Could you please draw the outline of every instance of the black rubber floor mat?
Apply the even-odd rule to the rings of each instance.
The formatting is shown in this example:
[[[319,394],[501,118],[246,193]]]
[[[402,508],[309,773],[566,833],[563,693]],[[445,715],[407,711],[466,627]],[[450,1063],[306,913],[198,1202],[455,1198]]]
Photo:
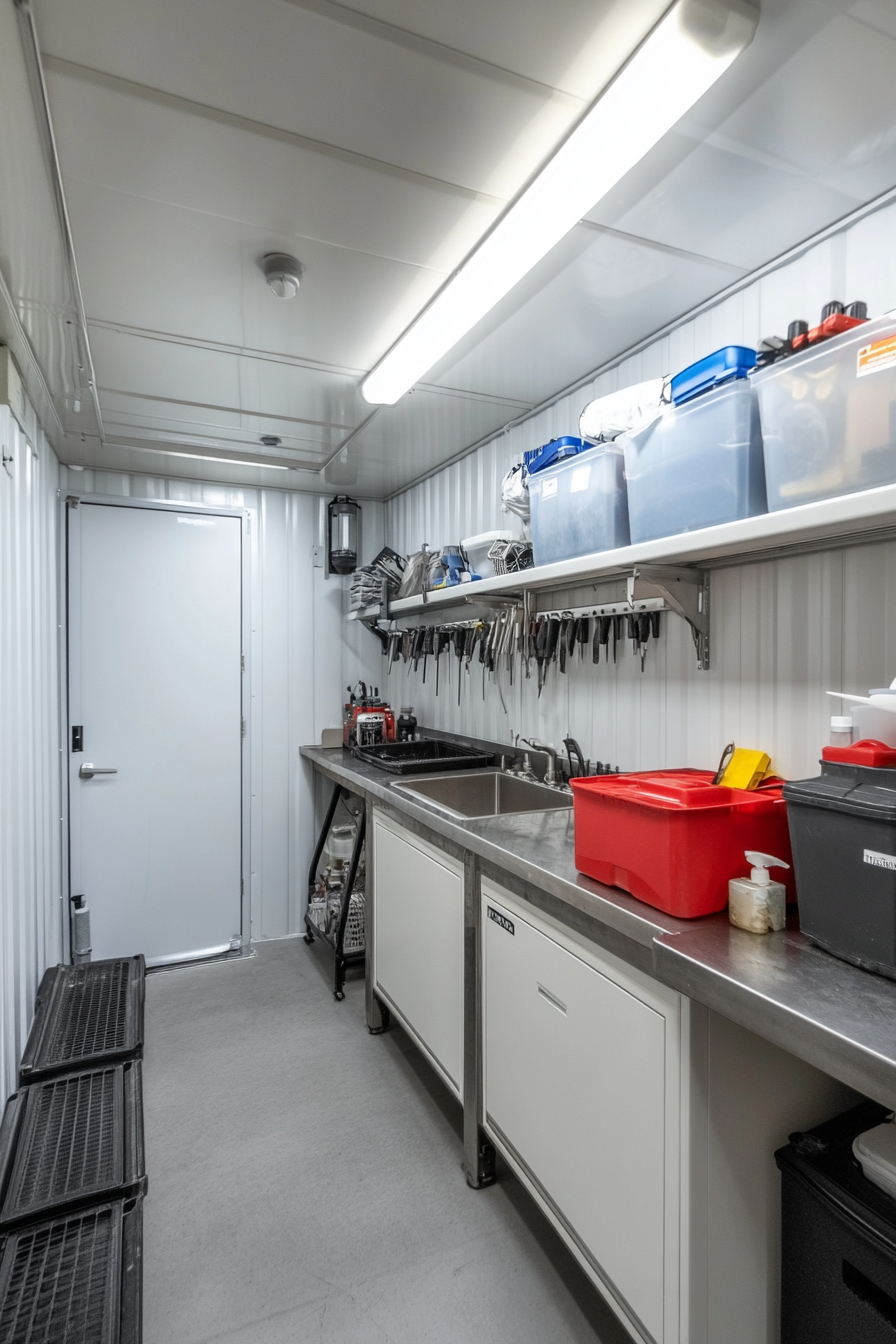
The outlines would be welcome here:
[[[0,1130],[0,1230],[96,1199],[129,1195],[146,1190],[142,1113],[142,1064],[138,1061],[43,1079],[21,1090],[8,1100]]]
[[[4,1344],[139,1344],[142,1329],[142,1198],[103,1204],[29,1226],[0,1237],[0,1338]]]
[[[19,1081],[22,1086],[37,1078],[96,1064],[131,1058],[143,1050],[143,1002],[145,987],[145,962],[142,956],[68,966],[56,966],[46,971],[38,993],[34,1019],[20,1066]]]

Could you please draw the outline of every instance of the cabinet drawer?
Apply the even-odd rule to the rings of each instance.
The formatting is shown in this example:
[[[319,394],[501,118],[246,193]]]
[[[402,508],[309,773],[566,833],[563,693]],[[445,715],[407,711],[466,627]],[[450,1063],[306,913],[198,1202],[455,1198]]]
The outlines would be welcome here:
[[[485,1110],[487,1126],[519,1156],[615,1295],[656,1341],[664,1338],[666,1210],[666,1021],[664,1015],[525,920],[514,904],[501,904],[483,888]]]
[[[377,990],[398,1012],[443,1073],[455,1093],[461,1097],[463,1070],[463,865],[380,817],[375,818],[374,981]]]

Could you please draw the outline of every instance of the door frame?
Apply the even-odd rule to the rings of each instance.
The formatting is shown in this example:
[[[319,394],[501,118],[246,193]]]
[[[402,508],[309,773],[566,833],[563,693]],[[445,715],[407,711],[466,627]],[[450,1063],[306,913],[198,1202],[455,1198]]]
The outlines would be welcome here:
[[[70,634],[72,619],[69,562],[72,513],[83,504],[235,518],[240,519],[241,623],[241,718],[244,732],[241,738],[241,878],[240,923],[241,950],[244,955],[251,951],[252,912],[251,907],[251,704],[251,613],[253,522],[254,509],[70,491],[61,496],[60,504],[63,511],[62,564],[63,579],[61,609],[61,662],[63,674],[63,712],[61,716],[64,734],[61,750],[63,761],[63,898],[68,911],[68,918],[63,917],[64,949],[71,961],[72,884],[71,879],[71,771]]]

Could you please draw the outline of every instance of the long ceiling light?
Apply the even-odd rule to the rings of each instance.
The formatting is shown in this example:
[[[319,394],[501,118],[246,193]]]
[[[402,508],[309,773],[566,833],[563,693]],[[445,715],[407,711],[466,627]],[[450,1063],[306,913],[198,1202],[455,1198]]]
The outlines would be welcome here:
[[[709,89],[751,41],[759,13],[747,0],[677,0],[535,179],[362,383],[362,395],[371,404],[394,404],[617,184]]]

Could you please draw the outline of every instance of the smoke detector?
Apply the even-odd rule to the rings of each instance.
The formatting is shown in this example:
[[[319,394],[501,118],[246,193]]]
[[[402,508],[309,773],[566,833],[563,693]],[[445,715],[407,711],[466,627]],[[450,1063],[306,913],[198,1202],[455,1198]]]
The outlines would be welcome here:
[[[289,299],[295,297],[298,292],[304,271],[302,264],[294,257],[288,254],[276,252],[267,254],[263,257],[262,266],[268,286],[278,299]]]

